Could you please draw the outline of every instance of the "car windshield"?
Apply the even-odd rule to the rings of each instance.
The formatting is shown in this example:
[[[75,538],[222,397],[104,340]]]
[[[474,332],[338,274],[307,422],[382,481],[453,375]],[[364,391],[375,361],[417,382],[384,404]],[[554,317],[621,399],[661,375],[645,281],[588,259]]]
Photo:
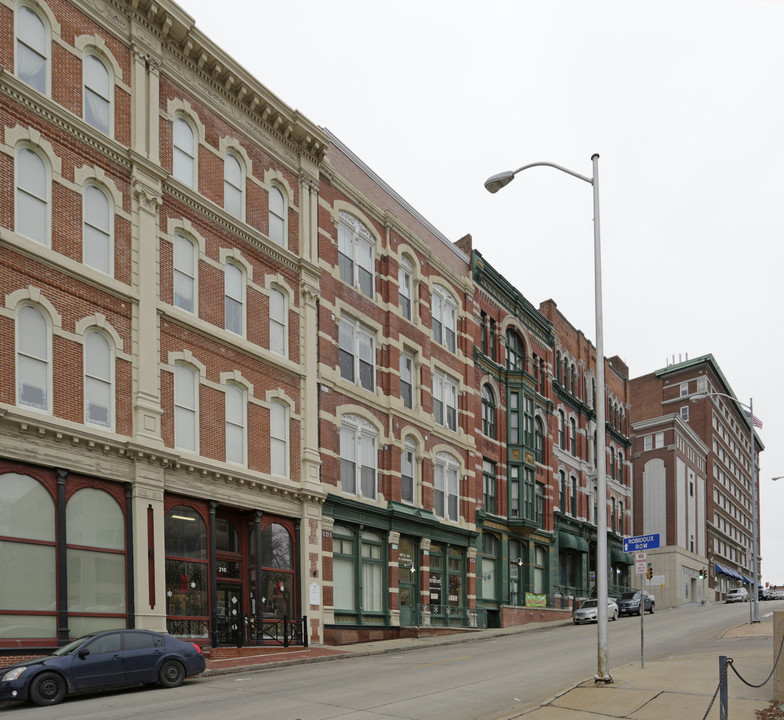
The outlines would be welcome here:
[[[583,608],[587,608],[596,607],[597,605],[597,601],[595,600],[586,600],[581,607]]]
[[[84,644],[88,640],[94,636],[92,635],[87,635],[72,641],[54,651],[51,655],[58,656],[63,656],[71,654]]]
[[[628,600],[639,599],[639,593],[637,592],[626,592],[621,595],[620,599],[623,600]]]

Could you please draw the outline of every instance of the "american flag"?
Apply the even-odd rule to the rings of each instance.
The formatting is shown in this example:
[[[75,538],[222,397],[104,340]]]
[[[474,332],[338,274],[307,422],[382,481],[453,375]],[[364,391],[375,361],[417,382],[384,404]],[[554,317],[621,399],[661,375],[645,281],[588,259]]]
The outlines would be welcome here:
[[[762,429],[763,425],[762,421],[757,417],[752,415],[749,411],[745,411],[747,419],[751,420],[754,427]]]

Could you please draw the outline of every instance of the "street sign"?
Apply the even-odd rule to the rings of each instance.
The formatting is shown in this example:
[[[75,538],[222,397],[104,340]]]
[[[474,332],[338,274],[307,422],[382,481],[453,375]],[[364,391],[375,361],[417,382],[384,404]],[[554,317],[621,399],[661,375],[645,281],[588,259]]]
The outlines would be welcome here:
[[[635,563],[644,562],[648,561],[647,560],[647,552],[645,551],[638,551],[634,553],[635,559]]]
[[[657,532],[656,534],[652,534],[625,538],[623,542],[623,550],[626,552],[632,552],[660,548],[660,536]]]
[[[646,574],[647,568],[647,563],[644,559],[643,561],[639,561],[635,563],[636,575],[642,575]]]

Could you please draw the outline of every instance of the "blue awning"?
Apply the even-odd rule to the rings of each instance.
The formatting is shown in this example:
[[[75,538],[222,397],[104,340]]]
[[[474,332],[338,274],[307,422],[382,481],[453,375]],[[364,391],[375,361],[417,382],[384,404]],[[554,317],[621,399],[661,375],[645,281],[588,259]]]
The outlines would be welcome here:
[[[745,582],[749,582],[749,578],[746,578],[730,568],[724,566],[719,563],[715,563],[715,570],[716,574],[724,574],[730,577],[741,580]]]
[[[744,575],[743,577],[742,575],[742,579],[745,584],[750,584],[751,582],[750,578]]]

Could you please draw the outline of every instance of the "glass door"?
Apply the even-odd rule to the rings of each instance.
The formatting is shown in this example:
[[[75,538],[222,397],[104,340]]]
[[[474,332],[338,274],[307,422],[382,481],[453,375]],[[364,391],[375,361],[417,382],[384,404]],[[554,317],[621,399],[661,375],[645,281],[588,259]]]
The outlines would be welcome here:
[[[242,645],[243,618],[242,601],[242,584],[217,583],[217,611],[219,644],[224,645]]]
[[[401,626],[413,626],[418,625],[418,602],[417,579],[418,574],[416,562],[416,543],[410,538],[401,538],[399,542],[399,551],[398,562],[400,622]]]

